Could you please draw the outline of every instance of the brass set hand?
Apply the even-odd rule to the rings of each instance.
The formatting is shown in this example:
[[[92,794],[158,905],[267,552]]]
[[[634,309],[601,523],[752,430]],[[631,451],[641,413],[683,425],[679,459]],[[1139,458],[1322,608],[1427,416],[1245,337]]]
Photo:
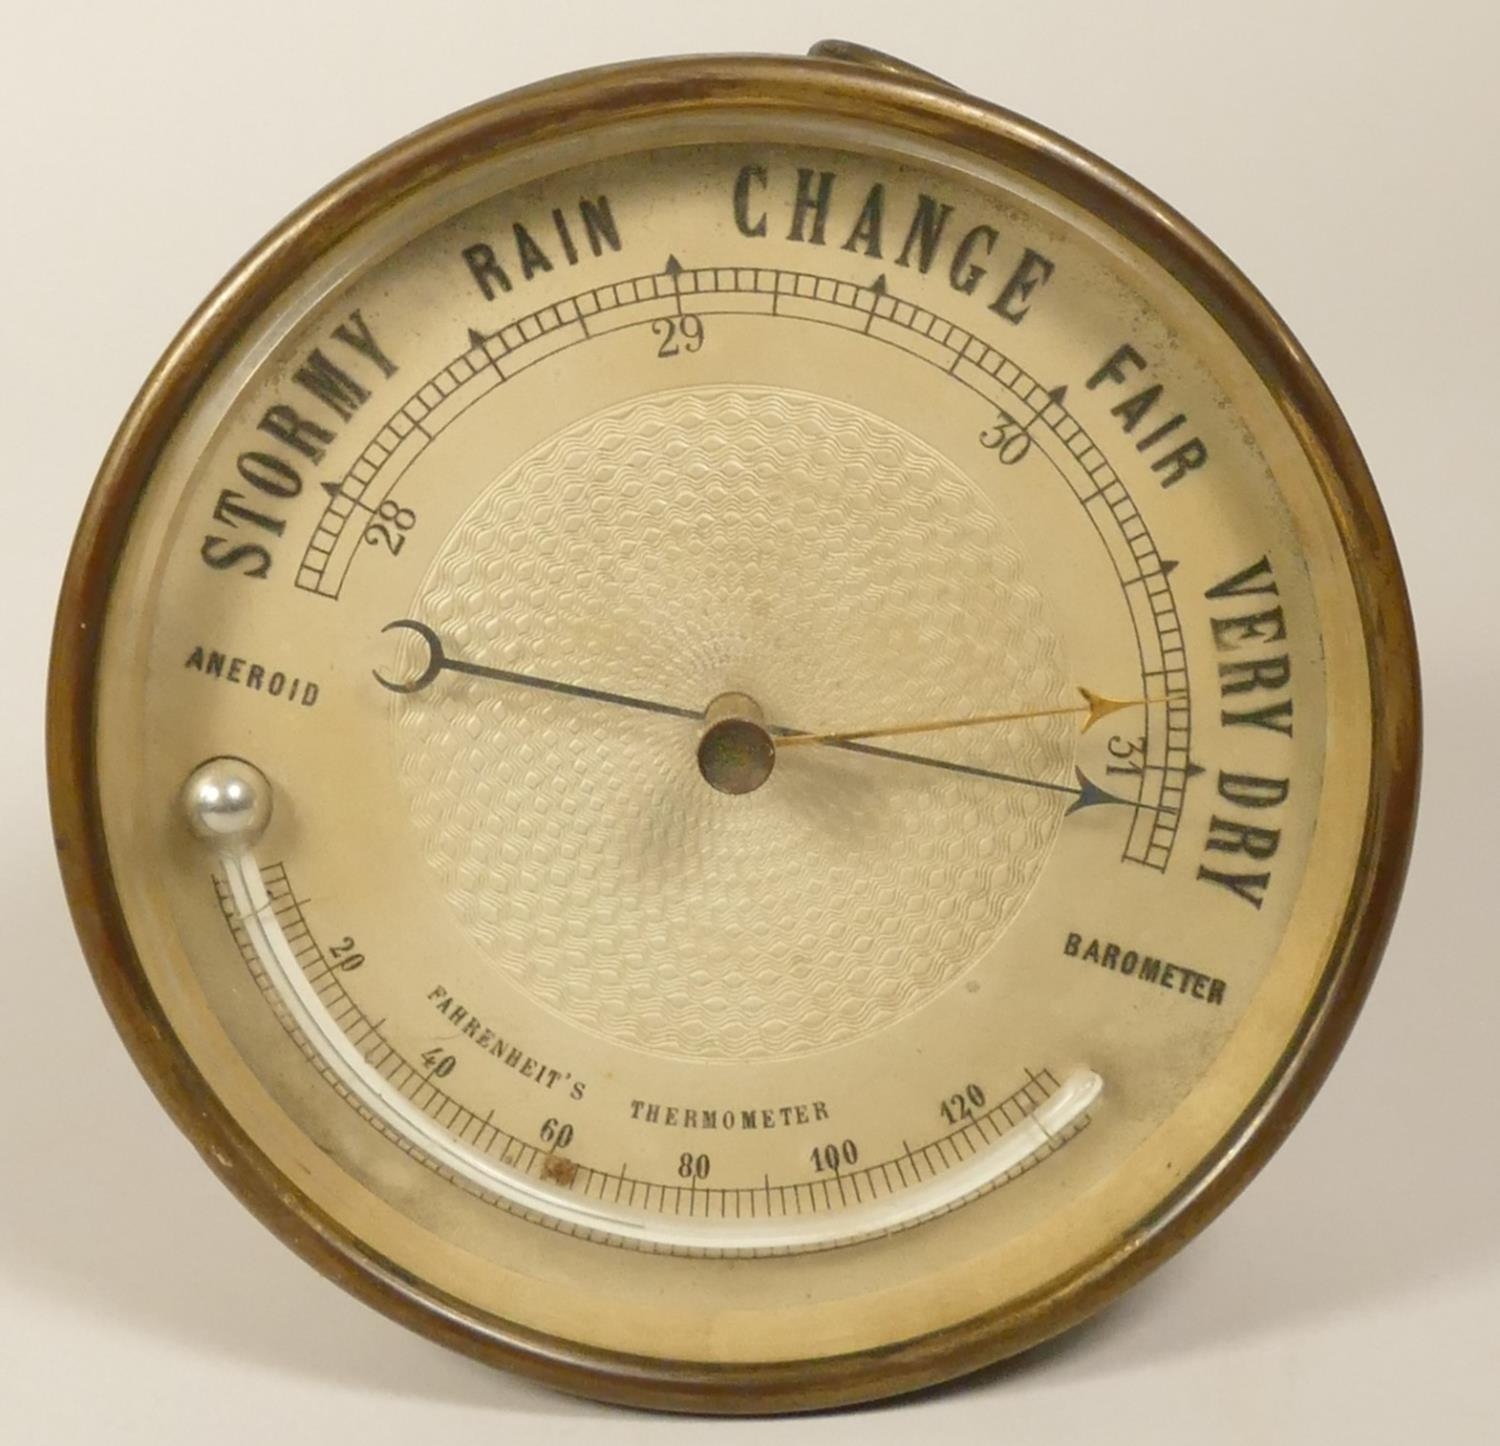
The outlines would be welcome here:
[[[775,744],[779,749],[814,744],[825,744],[908,734],[944,731],[973,726],[1059,716],[1086,715],[1079,731],[1086,731],[1103,718],[1118,711],[1156,701],[1148,698],[1121,700],[1109,698],[1081,687],[1077,690],[1085,701],[1080,705],[1068,705],[971,715],[951,719],[894,724],[812,733],[793,733],[778,737]]]

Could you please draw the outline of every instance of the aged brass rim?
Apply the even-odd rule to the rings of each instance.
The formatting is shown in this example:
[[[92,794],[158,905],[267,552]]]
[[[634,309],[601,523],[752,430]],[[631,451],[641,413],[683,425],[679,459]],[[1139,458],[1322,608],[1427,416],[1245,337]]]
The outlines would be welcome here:
[[[323,1274],[395,1320],[445,1345],[568,1391],[640,1407],[726,1413],[811,1410],[910,1391],[969,1371],[1039,1343],[1094,1313],[1179,1249],[1242,1190],[1293,1127],[1336,1059],[1367,994],[1394,916],[1414,829],[1420,758],[1420,706],[1414,625],[1393,541],[1364,459],[1325,384],[1273,309],[1214,245],[1152,194],[1086,151],[1024,119],[911,72],[844,58],[710,57],[638,62],[574,74],[507,94],[440,121],[361,163],[293,214],[233,269],[166,350],[126,416],[97,475],[69,560],[55,624],[48,685],[48,773],[56,847],[74,922],[101,995],[135,1062],[163,1105],[217,1174],[258,1218]],[[136,505],[165,443],[204,379],[275,293],[351,230],[436,178],[492,155],[567,132],[576,135],[630,120],[733,108],[875,122],[1022,169],[1101,217],[1166,267],[1198,297],[1263,379],[1308,455],[1354,572],[1371,683],[1372,746],[1369,803],[1353,889],[1313,1001],[1260,1094],[1166,1202],[1130,1234],[1036,1295],[882,1351],[748,1365],[671,1361],[588,1348],[482,1313],[400,1270],[319,1209],[256,1146],[200,1075],[152,992],[124,921],[105,845],[94,756],[98,658],[107,600]]]

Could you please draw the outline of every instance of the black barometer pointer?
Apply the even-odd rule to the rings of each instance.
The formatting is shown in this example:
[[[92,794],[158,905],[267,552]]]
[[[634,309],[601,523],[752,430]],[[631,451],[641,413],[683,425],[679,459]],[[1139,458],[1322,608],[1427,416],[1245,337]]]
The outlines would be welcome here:
[[[382,627],[383,634],[402,629],[416,634],[428,648],[428,660],[422,671],[408,681],[395,681],[372,669],[376,682],[393,693],[409,695],[427,690],[443,672],[499,681],[698,723],[705,722],[706,711],[459,659],[448,653],[439,634],[431,626],[416,619],[396,619]],[[1095,805],[1112,804],[1138,807],[1137,802],[1112,794],[1095,783],[1079,768],[1075,768],[1076,786],[880,746],[833,734],[813,734],[809,730],[768,722],[760,725],[773,739],[816,744],[862,754],[1065,795],[1074,800],[1066,812],[1070,814]],[[1090,720],[1129,705],[1105,699],[1081,690],[1088,702],[1078,708],[1035,709],[1029,716],[1047,716],[1084,711]],[[892,727],[891,732],[911,730]],[[956,726],[950,722],[937,727]]]
[[[373,669],[374,678],[386,689],[399,694],[413,694],[426,690],[443,671],[502,681],[570,696],[579,697],[642,711],[696,721],[702,721],[704,712],[605,690],[543,678],[535,675],[484,665],[452,657],[446,651],[439,635],[428,625],[413,619],[398,619],[387,624],[381,631],[407,630],[416,633],[428,647],[429,657],[426,667],[409,682],[395,682]]]

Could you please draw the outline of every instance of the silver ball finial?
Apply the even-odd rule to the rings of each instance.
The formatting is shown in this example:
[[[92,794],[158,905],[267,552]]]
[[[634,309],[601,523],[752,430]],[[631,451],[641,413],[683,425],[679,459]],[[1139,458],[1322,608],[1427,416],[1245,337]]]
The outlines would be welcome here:
[[[259,769],[242,758],[223,756],[201,762],[187,777],[181,796],[188,822],[197,838],[221,851],[248,849],[260,838],[272,817],[272,791],[269,781]]]

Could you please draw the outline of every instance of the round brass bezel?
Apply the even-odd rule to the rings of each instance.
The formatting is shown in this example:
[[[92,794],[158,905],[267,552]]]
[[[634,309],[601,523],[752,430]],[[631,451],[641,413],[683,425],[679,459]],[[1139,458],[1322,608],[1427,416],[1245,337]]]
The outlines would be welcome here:
[[[73,917],[100,992],[137,1065],[180,1128],[247,1207],[319,1271],[396,1320],[447,1345],[570,1391],[637,1406],[722,1413],[809,1410],[915,1390],[1035,1345],[1095,1312],[1181,1247],[1235,1197],[1285,1138],[1333,1064],[1366,995],[1394,915],[1414,827],[1420,752],[1420,707],[1414,627],[1395,549],[1369,473],[1345,421],[1316,371],[1269,305],[1209,241],[1147,191],[1092,155],[1030,122],[891,64],[857,63],[849,46],[826,58],[710,57],[639,62],[569,75],[499,97],[438,122],[360,164],[291,216],[235,267],[166,350],[123,422],[95,482],[69,561],[55,626],[48,691],[48,766],[56,845]],[[1022,170],[1098,215],[1176,275],[1221,325],[1267,385],[1308,454],[1346,552],[1352,558],[1371,682],[1372,766],[1357,879],[1311,1006],[1255,1101],[1156,1213],[1045,1293],[878,1352],[737,1366],[601,1352],[484,1314],[401,1272],[319,1209],[270,1163],[204,1081],[153,995],[122,914],[104,842],[94,744],[99,650],[107,601],[137,501],[164,446],[201,384],[269,301],[315,259],[360,225],[440,176],[497,153],[642,118],[733,108],[872,122]]]

